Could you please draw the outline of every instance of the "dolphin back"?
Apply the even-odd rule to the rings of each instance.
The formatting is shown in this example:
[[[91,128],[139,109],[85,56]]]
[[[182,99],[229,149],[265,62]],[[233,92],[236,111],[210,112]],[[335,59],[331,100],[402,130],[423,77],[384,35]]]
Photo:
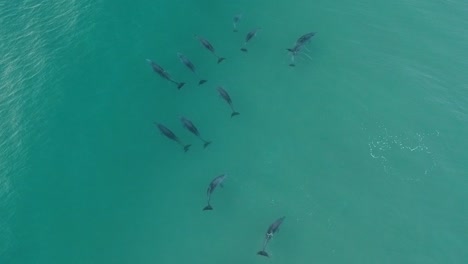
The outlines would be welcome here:
[[[268,230],[268,233],[274,233],[278,231],[278,230],[285,218],[285,216],[282,217],[278,219],[273,223],[270,226]]]
[[[177,136],[168,128],[161,124],[155,122],[155,126],[156,124],[157,126],[161,133],[162,133],[169,138],[176,140],[177,140]]]

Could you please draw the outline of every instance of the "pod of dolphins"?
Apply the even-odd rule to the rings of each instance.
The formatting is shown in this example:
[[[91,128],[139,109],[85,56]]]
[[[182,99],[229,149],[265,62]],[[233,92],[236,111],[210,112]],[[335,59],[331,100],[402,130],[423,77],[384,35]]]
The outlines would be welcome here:
[[[296,57],[301,54],[308,56],[304,51],[317,32],[309,32],[302,35],[297,39],[292,47],[286,49],[291,55],[291,62],[288,66],[296,67]],[[270,255],[266,252],[266,248],[269,242],[277,232],[285,219],[284,215],[270,224],[265,234],[264,242],[262,248],[256,254],[267,257]],[[222,188],[227,175],[222,174],[212,179],[208,186],[207,193],[207,205],[201,210],[206,211],[214,210],[211,204],[212,195],[218,186]],[[183,149],[186,153],[192,145],[182,141],[171,130],[161,123],[155,122],[154,123],[163,136],[178,143]],[[154,72],[164,79],[176,85],[179,90],[185,85],[185,82],[179,82],[173,79],[163,67],[150,59],[146,59]],[[212,143],[203,137],[193,122],[185,117],[180,117],[180,121],[183,127],[203,142],[204,149]],[[177,56],[182,64],[186,66],[199,79],[198,86],[208,82],[199,76],[195,66],[190,59],[178,51]],[[217,58],[218,65],[227,59],[218,54],[212,44],[206,39],[198,35],[194,35],[205,49]],[[231,109],[231,118],[241,114],[235,110],[231,97],[228,92],[222,86],[218,86],[216,89],[221,98],[228,104]],[[247,33],[245,37],[244,42],[240,50],[245,53],[248,51],[246,46],[257,34],[261,28],[255,28]],[[244,15],[238,14],[233,17],[233,32],[238,32],[239,23]]]

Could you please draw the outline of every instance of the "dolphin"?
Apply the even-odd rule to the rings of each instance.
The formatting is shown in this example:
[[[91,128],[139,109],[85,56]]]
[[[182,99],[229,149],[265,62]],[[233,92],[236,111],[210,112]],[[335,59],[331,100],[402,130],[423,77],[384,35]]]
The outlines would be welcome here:
[[[195,37],[199,40],[201,44],[218,58],[217,64],[218,62],[218,64],[222,62],[222,61],[226,59],[217,55],[215,50],[211,43],[207,40],[202,37],[195,35]]]
[[[245,38],[245,41],[242,48],[240,50],[244,52],[247,52],[247,50],[246,46],[249,41],[254,37],[255,37],[257,33],[261,28],[257,28],[253,30],[249,32],[248,32]]]
[[[279,231],[279,227],[280,227],[285,218],[285,216],[282,217],[278,219],[270,225],[266,233],[264,242],[262,250],[258,251],[257,254],[262,256],[269,257],[269,255],[265,250],[268,243],[275,233]]]
[[[191,121],[184,117],[181,117],[180,119],[184,127],[188,130],[193,134],[197,136],[198,138],[204,142],[204,148],[206,148],[210,143],[211,145],[211,141],[208,141],[202,138],[198,130],[194,124]]]
[[[178,143],[182,146],[183,146],[184,152],[187,152],[189,149],[191,145],[192,144],[186,144],[188,145],[183,144],[181,140],[168,128],[162,124],[155,122],[154,123],[163,135],[164,135],[168,138]]]
[[[210,183],[207,190],[208,199],[207,204],[203,209],[204,210],[213,210],[213,208],[210,203],[212,194],[216,188],[218,186],[223,187],[223,182],[226,178],[227,176],[225,173],[214,178]]]
[[[243,14],[241,13],[236,15],[233,18],[233,32],[238,32],[237,26],[242,18]]]
[[[163,78],[171,82],[176,84],[178,89],[180,89],[186,84],[183,82],[178,82],[172,79],[168,72],[163,68],[159,65],[157,64],[153,61],[149,59],[147,59],[145,60],[149,63],[153,70],[155,72]]]
[[[200,80],[198,84],[200,85],[206,82],[207,82],[207,80],[201,79],[196,71],[194,64],[184,55],[182,53],[178,52],[177,55],[181,62],[195,74]]]
[[[294,47],[286,49],[290,52],[291,52],[291,58],[292,62],[288,65],[294,68],[295,64],[295,58],[299,53],[310,41],[313,36],[315,36],[316,32],[310,32],[300,36],[296,41]],[[304,55],[308,56],[307,54]]]
[[[229,95],[225,89],[223,87],[219,86],[218,88],[217,86],[217,90],[220,95],[229,105],[232,111],[231,116],[232,117],[233,117],[240,114],[239,112],[235,111],[234,107],[233,106],[232,101]]]

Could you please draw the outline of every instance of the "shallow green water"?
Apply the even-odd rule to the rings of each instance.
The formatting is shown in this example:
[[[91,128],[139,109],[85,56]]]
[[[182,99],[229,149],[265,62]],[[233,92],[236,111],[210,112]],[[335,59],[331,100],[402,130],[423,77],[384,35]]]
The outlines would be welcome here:
[[[202,1],[18,1],[0,0],[0,145],[0,263],[289,263],[466,263],[468,238],[467,180],[468,86],[468,5],[463,1],[318,1]],[[316,31],[306,56],[301,56],[295,68],[288,67],[290,58],[286,50],[300,35],[310,31]],[[282,215],[287,216],[280,231],[268,245],[269,259],[257,256],[268,225]],[[224,172],[229,175],[224,188],[216,190],[212,198],[213,212],[202,212],[210,179]],[[188,83],[179,91],[173,85],[157,76],[144,60],[149,58],[163,65],[176,80]],[[175,143],[161,136],[152,122],[162,122],[193,147],[186,153]],[[212,143],[208,148],[180,125],[179,116],[187,116]],[[179,62],[176,53],[181,51],[191,59],[207,83],[197,87],[198,78]],[[207,38],[227,61],[220,63],[193,38],[195,33]],[[226,87],[240,116],[230,119],[230,109],[215,92],[218,85]],[[248,54],[239,51],[246,33],[257,26],[262,28],[248,46]],[[232,32],[232,16],[243,12],[238,34]]]

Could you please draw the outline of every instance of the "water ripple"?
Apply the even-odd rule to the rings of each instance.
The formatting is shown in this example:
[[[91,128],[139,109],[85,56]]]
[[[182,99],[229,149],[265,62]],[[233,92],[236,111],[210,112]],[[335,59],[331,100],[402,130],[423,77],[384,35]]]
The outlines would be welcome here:
[[[12,243],[11,221],[15,214],[16,207],[15,202],[19,194],[14,182],[27,171],[27,165],[29,157],[28,149],[41,135],[41,130],[47,126],[47,115],[52,109],[53,101],[60,98],[61,91],[58,84],[60,77],[55,73],[64,65],[57,65],[57,60],[65,50],[74,45],[78,37],[90,30],[92,26],[81,27],[81,23],[90,16],[91,4],[86,1],[68,0],[46,1],[38,3],[32,0],[16,1],[0,0],[0,45],[0,121],[0,185],[0,210],[2,214],[0,221],[0,256],[5,255]],[[47,101],[41,100],[47,97]]]

